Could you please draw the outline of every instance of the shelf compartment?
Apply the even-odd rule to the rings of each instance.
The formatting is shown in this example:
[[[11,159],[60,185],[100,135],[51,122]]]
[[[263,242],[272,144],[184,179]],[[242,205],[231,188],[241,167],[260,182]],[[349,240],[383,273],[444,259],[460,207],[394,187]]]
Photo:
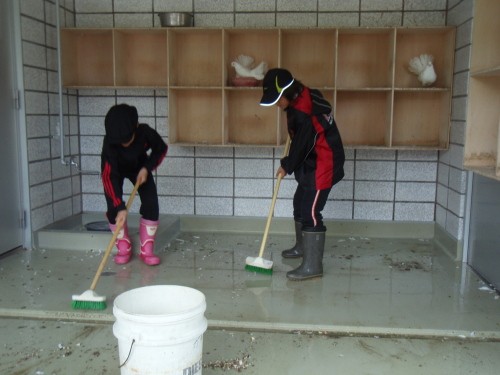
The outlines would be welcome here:
[[[168,80],[167,67],[167,34],[166,30],[144,30],[124,29],[114,31],[116,74],[115,82],[116,86],[139,87],[167,87]]]
[[[405,90],[394,92],[394,106],[392,130],[392,147],[447,149],[449,142],[450,100],[450,92],[447,90]]]
[[[83,87],[114,86],[113,38],[112,30],[104,29],[87,29],[83,30],[75,29],[61,29],[61,36],[62,76],[63,87]]]
[[[421,29],[397,29],[396,40],[395,67],[395,88],[417,88],[422,87],[416,75],[408,70],[409,62],[411,59],[422,54],[428,54],[434,57],[433,65],[437,76],[436,82],[431,86],[451,89],[453,77],[455,37],[455,28],[423,28]]]
[[[278,119],[278,107],[264,107],[259,105],[262,93],[262,89],[232,89],[230,90],[225,90],[224,118],[225,138],[225,144],[236,145],[259,145],[278,146],[280,143],[280,135],[276,126]]]
[[[469,89],[469,106],[467,124],[466,142],[464,152],[464,166],[468,168],[479,167],[486,167],[497,168],[499,156],[498,143],[499,135],[500,103],[500,77],[480,77],[471,78]]]
[[[349,146],[360,146],[387,147],[390,143],[390,124],[391,102],[392,92],[388,90],[386,91],[359,91],[343,90],[336,93],[336,120],[344,145]]]
[[[339,30],[338,35],[338,52],[336,81],[338,89],[354,89],[370,87],[373,88],[385,88],[392,87],[393,75],[393,61],[394,31],[391,29],[353,30]]]
[[[205,145],[222,145],[223,141],[221,125],[222,123],[222,89],[170,89],[168,98],[169,119],[169,143]]]
[[[500,34],[500,23],[498,19],[500,12],[500,1],[476,0],[474,10],[473,37],[471,64],[471,72],[488,70],[494,67],[500,68],[500,44],[498,38]],[[480,19],[480,23],[475,21]]]
[[[222,30],[192,29],[169,29],[168,36],[169,78],[169,86],[176,86],[199,87],[221,87],[223,82],[222,73]]]
[[[268,68],[278,67],[279,58],[279,31],[275,29],[226,29],[224,32],[224,60],[225,72],[224,81],[228,86],[232,86],[231,80],[236,76],[235,68],[230,64],[240,55],[246,55],[254,58],[254,67],[263,61],[267,63]]]
[[[313,30],[309,29],[305,32],[299,29],[287,29],[281,31],[281,61],[280,65],[291,72],[294,77],[309,87],[322,88],[328,87],[333,88],[335,84],[336,39],[337,35],[336,29],[321,29]]]

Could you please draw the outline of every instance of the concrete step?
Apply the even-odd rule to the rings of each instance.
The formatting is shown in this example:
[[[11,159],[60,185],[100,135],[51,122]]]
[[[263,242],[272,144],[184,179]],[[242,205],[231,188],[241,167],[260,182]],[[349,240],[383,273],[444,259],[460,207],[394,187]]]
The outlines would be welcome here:
[[[43,228],[34,233],[34,248],[39,249],[50,249],[83,250],[106,249],[108,245],[112,235],[110,231],[99,231],[87,229],[86,224],[93,223],[106,224],[105,214],[89,212],[86,213],[78,214],[54,223]],[[160,215],[155,245],[157,249],[164,246],[179,234],[180,230],[180,220],[178,216],[168,215]],[[129,214],[128,221],[129,233],[134,244],[139,244],[139,226],[140,214]]]

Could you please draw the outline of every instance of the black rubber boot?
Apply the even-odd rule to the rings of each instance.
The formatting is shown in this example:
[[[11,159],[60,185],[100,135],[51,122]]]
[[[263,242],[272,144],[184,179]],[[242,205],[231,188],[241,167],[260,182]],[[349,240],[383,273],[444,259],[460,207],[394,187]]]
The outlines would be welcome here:
[[[296,244],[290,249],[282,251],[282,257],[285,258],[298,258],[303,256],[302,235],[302,223],[297,221],[295,221],[295,226]]]
[[[318,277],[322,277],[323,273],[323,267],[322,262],[325,240],[325,232],[306,232],[302,231],[303,243],[303,251],[304,251],[302,264],[297,269],[287,272],[287,278],[294,281],[298,281]]]

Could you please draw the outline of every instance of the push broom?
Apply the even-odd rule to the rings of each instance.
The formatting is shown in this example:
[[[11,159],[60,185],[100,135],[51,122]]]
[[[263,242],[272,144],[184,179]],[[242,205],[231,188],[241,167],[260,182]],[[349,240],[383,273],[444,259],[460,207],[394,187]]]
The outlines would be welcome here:
[[[282,177],[280,173],[277,179],[267,220],[266,225],[263,236],[258,257],[247,257],[246,262],[245,269],[248,271],[261,273],[266,274],[272,274],[273,261],[269,260],[263,258],[263,254],[266,246],[267,240],[276,201]],[[290,137],[287,138],[283,155],[284,158],[288,153],[290,142]]]
[[[72,306],[74,309],[91,310],[104,310],[106,307],[106,297],[98,295],[95,291],[96,286],[110,255],[118,235],[123,226],[123,223],[118,223],[115,231],[108,245],[91,284],[90,288],[80,295],[72,295]],[[127,210],[129,210],[135,196],[139,187],[139,183],[137,181],[127,201],[126,206]]]

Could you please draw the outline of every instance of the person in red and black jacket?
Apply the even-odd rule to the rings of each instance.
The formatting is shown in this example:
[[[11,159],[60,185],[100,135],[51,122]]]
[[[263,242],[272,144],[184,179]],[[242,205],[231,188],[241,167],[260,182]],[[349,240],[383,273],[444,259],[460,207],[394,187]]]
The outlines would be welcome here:
[[[332,187],[344,177],[344,167],[345,156],[342,140],[334,119],[331,105],[318,90],[307,87],[293,77],[287,69],[275,68],[268,71],[263,80],[263,95],[259,105],[266,106],[276,105],[286,113],[288,131],[291,141],[288,155],[281,159],[276,175],[284,177],[293,173],[298,184],[293,199],[293,214],[295,222],[296,243],[293,248],[281,252],[284,258],[303,258],[300,267],[286,273],[289,280],[301,280],[323,276],[322,262],[326,230],[321,215]]]
[[[126,104],[119,104],[110,108],[105,118],[105,136],[103,142],[101,157],[101,174],[107,206],[106,216],[109,222],[110,229],[114,232],[118,223],[124,224],[116,240],[117,253],[114,258],[115,263],[122,264],[129,262],[132,254],[132,246],[127,225],[127,213],[126,206],[122,198],[124,180],[128,178],[135,186],[136,180],[140,185],[138,192],[141,201],[140,212],[140,257],[147,265],[156,265],[160,263],[160,258],[154,254],[154,242],[159,221],[159,208],[157,190],[152,172],[157,168],[166,156],[168,146],[157,132],[146,124],[139,124],[137,108]]]

